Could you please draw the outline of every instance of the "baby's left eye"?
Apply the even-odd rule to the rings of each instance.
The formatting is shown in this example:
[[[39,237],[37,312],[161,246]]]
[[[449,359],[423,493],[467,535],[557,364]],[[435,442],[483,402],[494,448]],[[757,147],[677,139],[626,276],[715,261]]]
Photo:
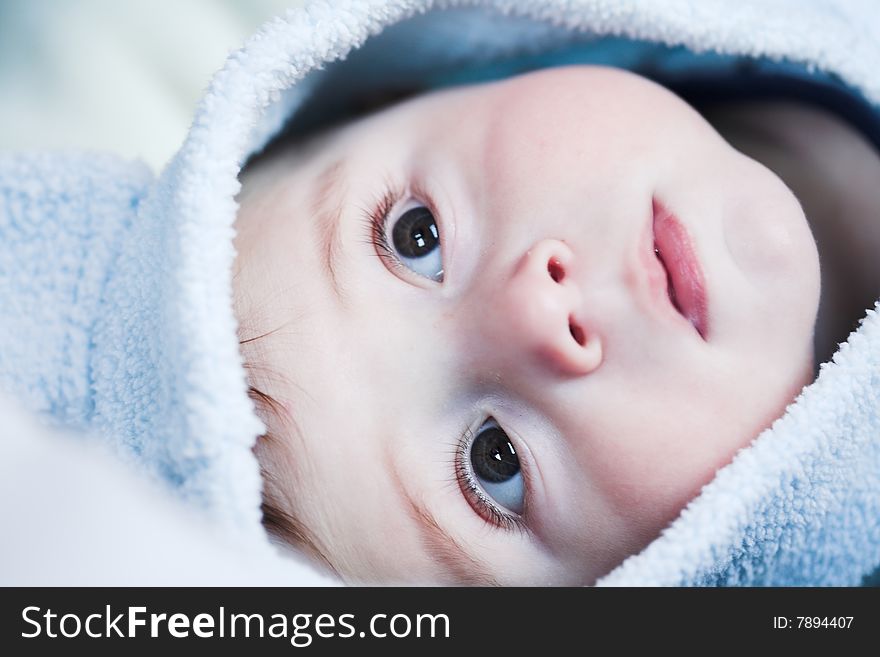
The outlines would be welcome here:
[[[432,212],[425,206],[417,206],[403,212],[389,227],[389,242],[401,263],[417,274],[438,282],[442,282],[444,272],[440,244],[440,236],[438,227]]]

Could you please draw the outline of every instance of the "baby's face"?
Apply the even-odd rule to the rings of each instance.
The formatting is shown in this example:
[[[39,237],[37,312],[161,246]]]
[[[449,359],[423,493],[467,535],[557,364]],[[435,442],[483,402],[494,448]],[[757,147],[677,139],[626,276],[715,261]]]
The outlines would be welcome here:
[[[238,222],[237,311],[252,335],[275,332],[248,345],[272,371],[259,385],[287,408],[295,422],[273,468],[289,490],[289,501],[338,571],[358,581],[448,581],[548,584],[590,583],[651,541],[732,457],[775,419],[812,376],[812,335],[820,291],[816,248],[798,200],[772,172],[732,148],[687,103],[650,81],[622,71],[596,67],[571,67],[422,96],[336,130],[313,153],[291,154],[264,166],[245,182]]]

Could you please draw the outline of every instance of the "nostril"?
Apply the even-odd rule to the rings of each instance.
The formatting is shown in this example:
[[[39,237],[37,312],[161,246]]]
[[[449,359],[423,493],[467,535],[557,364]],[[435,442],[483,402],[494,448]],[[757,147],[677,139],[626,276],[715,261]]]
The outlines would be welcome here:
[[[569,330],[571,335],[576,342],[581,346],[585,346],[585,335],[583,329],[578,325],[570,318],[569,321]]]
[[[554,281],[558,283],[562,281],[565,276],[565,272],[562,265],[559,261],[555,259],[551,259],[548,263],[548,272],[550,276]]]

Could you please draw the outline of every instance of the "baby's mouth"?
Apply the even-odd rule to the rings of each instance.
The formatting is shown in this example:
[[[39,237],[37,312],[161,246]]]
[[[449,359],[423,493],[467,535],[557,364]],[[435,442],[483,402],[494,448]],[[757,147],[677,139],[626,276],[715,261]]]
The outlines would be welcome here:
[[[700,263],[693,248],[691,239],[684,225],[658,199],[652,199],[653,211],[654,252],[667,274],[667,290],[670,301],[676,310],[691,323],[702,338],[707,340],[708,318],[708,308],[705,281]]]

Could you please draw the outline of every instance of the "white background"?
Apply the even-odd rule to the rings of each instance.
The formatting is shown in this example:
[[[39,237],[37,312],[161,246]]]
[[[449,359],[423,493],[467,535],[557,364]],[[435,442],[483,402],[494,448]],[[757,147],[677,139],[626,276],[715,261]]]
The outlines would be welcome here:
[[[264,22],[290,8],[303,4],[303,0],[0,0],[0,151],[67,148],[111,151],[129,158],[141,158],[157,172],[182,143],[196,106],[213,73],[222,66],[228,54],[239,47]]]

